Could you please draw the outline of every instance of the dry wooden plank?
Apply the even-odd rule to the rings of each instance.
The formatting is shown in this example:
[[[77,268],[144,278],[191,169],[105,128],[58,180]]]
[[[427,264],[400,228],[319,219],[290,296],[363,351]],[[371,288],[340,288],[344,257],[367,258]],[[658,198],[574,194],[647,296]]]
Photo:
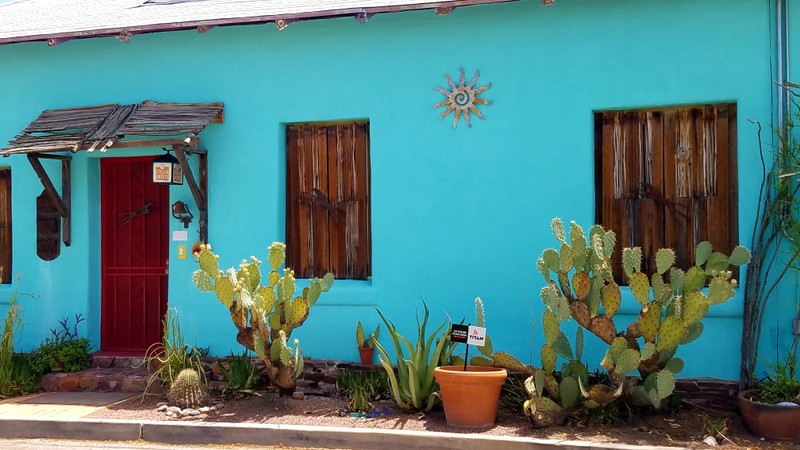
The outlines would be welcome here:
[[[298,231],[300,252],[299,266],[294,270],[298,270],[302,277],[307,277],[311,269],[314,265],[313,256],[313,217],[310,210],[310,199],[312,194],[311,177],[311,171],[312,171],[310,158],[312,141],[311,128],[306,126],[300,128],[300,135],[298,157],[298,184],[301,201],[299,209],[299,227]]]
[[[310,276],[319,277],[324,276],[325,272],[329,266],[329,225],[330,215],[329,208],[333,206],[327,188],[328,184],[327,175],[328,166],[327,161],[327,134],[324,127],[315,127],[312,131],[312,151],[311,155],[312,171],[312,200],[313,230],[313,246],[312,250],[314,262]]]
[[[297,163],[298,159],[299,133],[297,127],[293,126],[289,126],[286,130],[286,209],[285,240],[287,247],[287,254],[286,267],[294,268],[299,266],[299,244],[298,240],[299,232],[299,225],[298,221],[299,211],[299,196]]]
[[[327,137],[328,159],[328,188],[329,198],[338,208],[336,214],[329,223],[330,234],[329,239],[329,247],[330,253],[329,258],[331,271],[338,278],[343,277],[346,267],[345,228],[345,218],[343,190],[343,178],[341,172],[342,153],[337,136],[337,130],[335,126],[325,126]]]
[[[356,244],[356,271],[353,277],[364,280],[370,276],[370,254],[371,250],[369,246],[370,224],[369,157],[368,134],[365,123],[354,123],[351,128],[353,132],[355,144],[355,186],[356,204],[358,208],[357,215],[357,225],[358,240]]]

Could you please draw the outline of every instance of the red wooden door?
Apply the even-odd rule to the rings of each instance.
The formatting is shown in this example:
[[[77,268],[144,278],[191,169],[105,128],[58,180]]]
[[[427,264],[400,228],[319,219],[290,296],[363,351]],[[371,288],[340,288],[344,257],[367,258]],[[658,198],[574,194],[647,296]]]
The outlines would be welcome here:
[[[142,354],[152,344],[160,341],[162,336],[162,319],[165,314],[168,288],[169,214],[169,186],[153,184],[151,178],[151,157],[143,158],[106,158],[101,160],[102,275],[101,352],[121,354]]]

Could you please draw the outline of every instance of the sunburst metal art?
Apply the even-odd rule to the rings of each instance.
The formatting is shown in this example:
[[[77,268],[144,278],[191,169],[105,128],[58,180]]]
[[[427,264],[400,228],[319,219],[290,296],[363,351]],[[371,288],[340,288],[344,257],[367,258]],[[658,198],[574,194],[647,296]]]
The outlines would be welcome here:
[[[454,111],[453,127],[456,128],[458,122],[463,114],[468,127],[471,127],[471,112],[481,119],[486,119],[475,105],[488,105],[493,102],[478,97],[478,95],[491,88],[491,83],[481,87],[475,88],[475,85],[480,74],[477,70],[474,76],[469,83],[465,85],[465,73],[463,68],[459,68],[460,72],[459,85],[456,85],[449,75],[444,76],[450,87],[450,91],[438,86],[435,89],[447,97],[443,102],[435,104],[433,108],[446,107],[445,111],[440,115],[440,120]]]

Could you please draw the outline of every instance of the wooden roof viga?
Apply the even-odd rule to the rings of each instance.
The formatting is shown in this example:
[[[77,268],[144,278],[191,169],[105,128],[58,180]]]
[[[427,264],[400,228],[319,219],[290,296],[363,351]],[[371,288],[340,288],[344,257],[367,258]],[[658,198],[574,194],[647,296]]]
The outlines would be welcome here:
[[[0,3],[0,44],[37,41],[46,41],[50,47],[71,39],[113,36],[127,43],[134,34],[195,29],[202,32],[217,26],[274,23],[282,30],[289,23],[296,21],[350,16],[362,23],[377,13],[435,9],[437,14],[445,14],[458,7],[482,4],[510,2],[519,0],[230,0],[12,0]]]
[[[92,151],[96,149],[103,151],[113,146],[117,148],[171,145],[186,137],[193,138],[210,123],[223,123],[223,103],[162,103],[146,100],[140,104],[128,105],[113,104],[89,107],[46,110],[27,127],[20,132],[0,153],[3,156],[28,153],[76,152],[80,150]],[[125,136],[142,139],[122,141]],[[173,138],[165,141],[164,136]]]

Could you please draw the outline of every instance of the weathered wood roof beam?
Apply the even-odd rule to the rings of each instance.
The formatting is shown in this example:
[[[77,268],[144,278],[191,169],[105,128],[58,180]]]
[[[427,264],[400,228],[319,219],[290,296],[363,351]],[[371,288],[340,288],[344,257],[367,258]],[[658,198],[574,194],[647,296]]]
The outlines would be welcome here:
[[[62,239],[66,247],[71,245],[71,156],[67,155],[37,154],[28,154],[27,158],[40,180],[45,190],[62,219]],[[40,159],[53,159],[60,160],[62,164],[62,187],[60,196],[52,181],[41,163]]]

